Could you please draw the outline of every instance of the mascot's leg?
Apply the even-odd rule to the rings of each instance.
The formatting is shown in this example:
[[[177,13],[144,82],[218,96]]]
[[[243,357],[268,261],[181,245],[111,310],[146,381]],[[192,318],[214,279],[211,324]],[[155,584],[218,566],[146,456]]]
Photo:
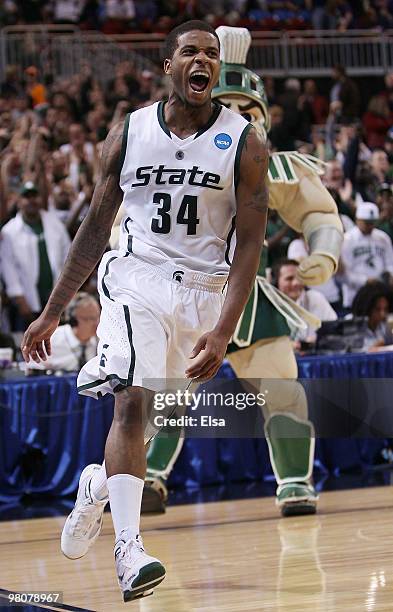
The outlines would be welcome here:
[[[147,469],[142,504],[142,513],[161,512],[165,512],[165,508],[168,495],[166,482],[180,452],[184,441],[184,434],[181,428],[173,427],[166,427],[161,430],[152,441],[147,452]]]
[[[249,381],[254,387],[257,379],[262,391],[267,391],[266,404],[263,409],[265,420],[265,431],[272,467],[278,486],[276,494],[276,502],[283,516],[288,516],[315,513],[318,496],[311,482],[314,455],[315,437],[313,425],[308,419],[307,399],[303,388],[297,381],[297,366],[290,339],[286,336],[258,341],[248,348],[227,356],[239,379]]]
[[[314,514],[316,510],[317,495],[311,481],[314,454],[315,436],[313,425],[310,421],[299,419],[294,414],[278,412],[270,416],[265,424],[265,431],[272,467],[278,484],[276,502],[280,508],[283,516],[289,516],[307,514]]]

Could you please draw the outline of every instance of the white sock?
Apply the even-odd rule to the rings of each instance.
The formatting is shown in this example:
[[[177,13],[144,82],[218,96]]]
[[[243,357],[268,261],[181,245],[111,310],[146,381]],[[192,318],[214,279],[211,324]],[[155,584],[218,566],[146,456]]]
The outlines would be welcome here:
[[[133,538],[139,534],[140,517],[142,497],[144,485],[144,480],[129,474],[118,474],[108,478],[107,483],[113,523],[117,540],[122,530],[128,530],[128,537]]]
[[[90,492],[94,500],[101,501],[105,500],[108,496],[107,478],[105,464],[105,460],[99,470],[95,470],[92,478],[90,482]]]

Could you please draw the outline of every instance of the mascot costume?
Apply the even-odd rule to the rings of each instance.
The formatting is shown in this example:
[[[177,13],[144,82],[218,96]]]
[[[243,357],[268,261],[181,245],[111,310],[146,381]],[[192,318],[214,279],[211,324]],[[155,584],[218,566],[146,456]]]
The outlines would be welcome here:
[[[269,390],[268,401],[264,407],[265,431],[272,467],[277,483],[276,502],[283,516],[315,513],[318,496],[311,482],[314,455],[315,437],[313,425],[308,419],[308,408],[304,389],[297,381],[297,365],[290,338],[290,329],[304,328],[307,323],[319,328],[320,322],[267,282],[265,275],[266,251],[263,256],[249,301],[238,323],[227,357],[237,377],[243,381],[251,380],[255,389],[255,379],[261,380],[262,388]],[[327,281],[336,271],[343,237],[343,229],[334,201],[319,179],[324,172],[324,163],[312,156],[295,152],[271,153],[268,176],[269,190],[269,207],[277,211],[284,221],[297,232],[302,233],[308,246],[309,254],[299,265],[298,275],[305,285],[319,285]],[[219,81],[211,96],[228,108],[246,117],[266,137],[270,123],[266,96],[261,78],[245,66],[251,39],[248,29],[222,26],[217,29],[221,45],[221,71]],[[153,439],[147,454],[147,473],[143,509],[164,511],[167,497],[166,481],[182,447],[183,437],[180,429],[169,434],[164,430]]]

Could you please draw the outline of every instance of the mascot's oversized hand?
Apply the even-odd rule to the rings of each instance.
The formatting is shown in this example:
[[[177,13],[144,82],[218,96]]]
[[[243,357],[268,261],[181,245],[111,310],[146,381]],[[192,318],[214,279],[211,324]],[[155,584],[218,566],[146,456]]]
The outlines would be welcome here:
[[[311,254],[302,260],[298,268],[298,278],[306,285],[319,285],[324,283],[330,279],[335,270],[335,265],[332,259],[326,255],[318,254]]]

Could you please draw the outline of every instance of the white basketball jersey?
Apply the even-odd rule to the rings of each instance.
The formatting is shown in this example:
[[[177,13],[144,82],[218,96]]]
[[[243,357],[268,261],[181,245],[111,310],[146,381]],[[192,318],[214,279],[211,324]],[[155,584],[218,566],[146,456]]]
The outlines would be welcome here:
[[[180,266],[205,273],[216,274],[228,273],[229,265],[228,255],[230,240],[234,230],[236,210],[235,193],[243,144],[250,125],[244,118],[217,104],[209,122],[195,134],[183,140],[169,131],[164,119],[163,101],[130,113],[126,118],[123,140],[123,160],[120,181],[120,185],[124,193],[123,204],[126,214],[121,226],[120,246],[153,263],[167,259]]]

